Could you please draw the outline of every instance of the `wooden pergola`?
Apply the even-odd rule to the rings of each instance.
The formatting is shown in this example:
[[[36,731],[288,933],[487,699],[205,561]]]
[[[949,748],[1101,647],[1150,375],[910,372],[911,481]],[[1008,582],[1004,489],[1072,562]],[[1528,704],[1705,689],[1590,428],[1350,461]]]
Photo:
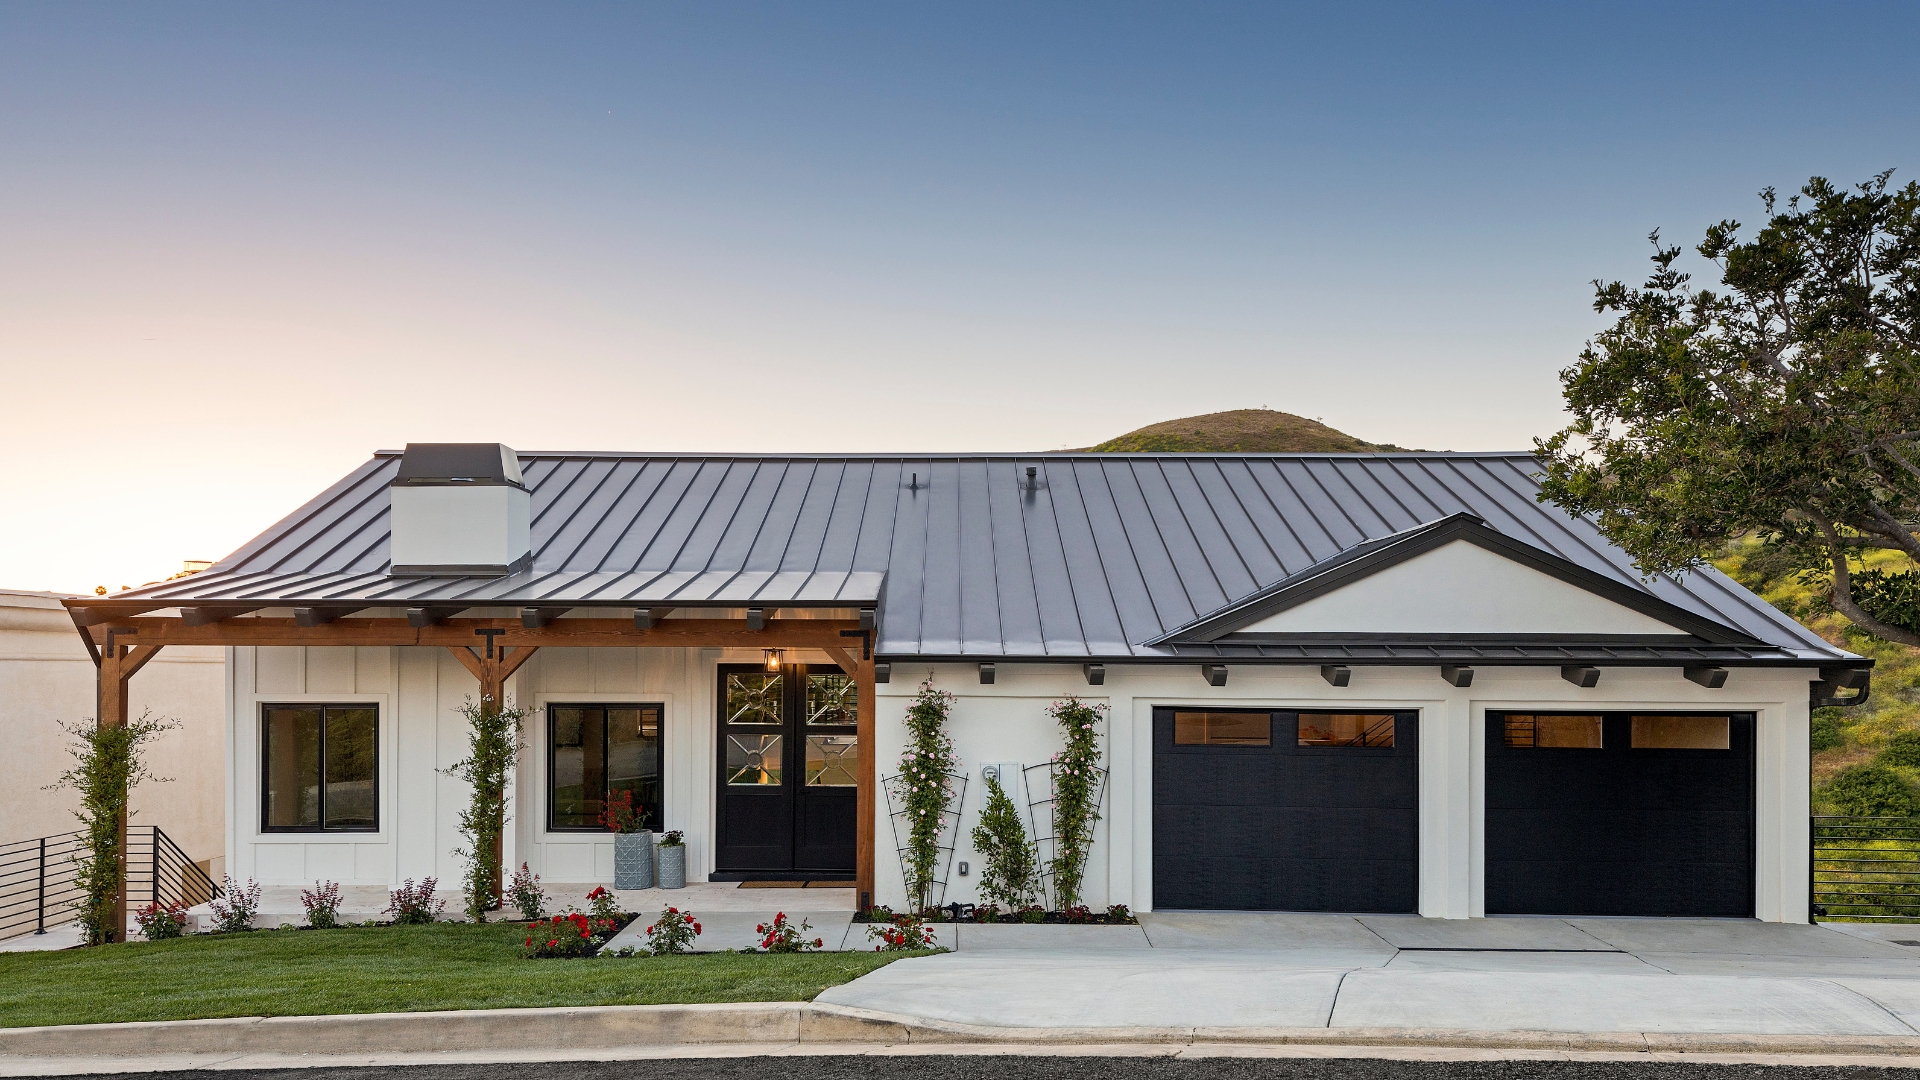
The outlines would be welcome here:
[[[819,650],[856,681],[858,704],[856,890],[866,897],[873,893],[875,793],[874,731],[876,670],[873,657],[871,612],[858,620],[776,618],[755,607],[743,619],[660,618],[664,611],[643,609],[635,618],[558,618],[568,609],[524,608],[520,619],[443,617],[429,609],[413,609],[407,618],[337,618],[333,612],[298,609],[295,618],[251,616],[240,610],[191,608],[173,616],[140,614],[157,608],[151,603],[75,599],[65,602],[98,668],[98,724],[124,727],[129,721],[128,690],[130,679],[166,646],[422,646],[447,648],[477,679],[479,697],[505,704],[505,683],[540,647],[597,648],[729,648]],[[123,873],[111,923],[116,936],[124,936],[128,915]],[[121,861],[125,867],[129,826],[124,813],[119,823]]]

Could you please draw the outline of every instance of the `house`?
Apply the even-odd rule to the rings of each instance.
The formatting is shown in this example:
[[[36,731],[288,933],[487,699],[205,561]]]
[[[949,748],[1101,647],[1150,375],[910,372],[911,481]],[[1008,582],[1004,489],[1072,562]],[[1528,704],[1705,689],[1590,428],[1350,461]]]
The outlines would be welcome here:
[[[876,903],[906,903],[884,780],[903,743],[905,709],[924,680],[958,695],[949,725],[967,781],[941,900],[973,901],[978,861],[967,840],[990,768],[1046,831],[1047,760],[1061,745],[1046,705],[1069,694],[1105,707],[1104,790],[1084,896],[1094,906],[1421,913],[1451,919],[1497,914],[1695,915],[1805,921],[1809,913],[1809,707],[1863,699],[1870,661],[1834,648],[1712,569],[1646,581],[1591,523],[1541,503],[1528,454],[724,455],[517,452],[497,444],[418,444],[374,458],[227,558],[188,579],[67,604],[99,661],[104,716],[121,709],[133,671],[177,643],[226,646],[227,865],[268,885],[458,877],[456,821],[466,790],[442,771],[465,751],[461,702],[492,692],[530,710],[505,855],[557,881],[609,880],[612,846],[597,817],[608,792],[633,791],[653,826],[685,831],[692,879],[850,880]]]

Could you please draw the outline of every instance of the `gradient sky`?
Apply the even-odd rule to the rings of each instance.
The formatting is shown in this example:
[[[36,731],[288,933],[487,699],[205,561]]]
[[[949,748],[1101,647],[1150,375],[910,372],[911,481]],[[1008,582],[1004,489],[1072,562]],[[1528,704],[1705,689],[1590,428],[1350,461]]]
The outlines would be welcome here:
[[[1850,184],[1886,167],[1920,178],[1920,4],[1723,5],[725,4],[10,3],[0,6],[0,367],[5,373],[3,587],[74,590],[139,583],[228,552],[381,448],[432,440],[504,441],[526,449],[1019,451],[1083,445],[1165,418],[1260,404],[1314,417],[1368,440],[1434,449],[1522,449],[1563,422],[1556,376],[1596,328],[1589,280],[1643,275],[1650,229],[1690,243],[1711,219],[1758,220],[1757,190],[1825,175]]]

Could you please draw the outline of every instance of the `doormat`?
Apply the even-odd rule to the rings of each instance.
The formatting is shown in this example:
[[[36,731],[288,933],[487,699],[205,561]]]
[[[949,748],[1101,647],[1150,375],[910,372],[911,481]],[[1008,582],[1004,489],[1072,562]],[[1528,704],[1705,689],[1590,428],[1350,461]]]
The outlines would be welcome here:
[[[787,888],[852,888],[855,883],[851,881],[741,881],[737,887],[744,889]]]

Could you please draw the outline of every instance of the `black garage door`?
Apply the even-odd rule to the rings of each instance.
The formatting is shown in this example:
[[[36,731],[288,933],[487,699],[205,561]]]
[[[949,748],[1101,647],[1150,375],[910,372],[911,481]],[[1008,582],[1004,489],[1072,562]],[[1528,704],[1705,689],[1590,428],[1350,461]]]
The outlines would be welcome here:
[[[1747,917],[1753,914],[1754,784],[1754,716],[1750,714],[1569,714],[1489,713],[1487,728],[1485,838],[1485,902],[1487,914],[1634,915]]]
[[[1153,838],[1153,901],[1155,908],[1376,912],[1411,912],[1417,908],[1418,728],[1415,712],[1308,712],[1158,708],[1154,720]]]

